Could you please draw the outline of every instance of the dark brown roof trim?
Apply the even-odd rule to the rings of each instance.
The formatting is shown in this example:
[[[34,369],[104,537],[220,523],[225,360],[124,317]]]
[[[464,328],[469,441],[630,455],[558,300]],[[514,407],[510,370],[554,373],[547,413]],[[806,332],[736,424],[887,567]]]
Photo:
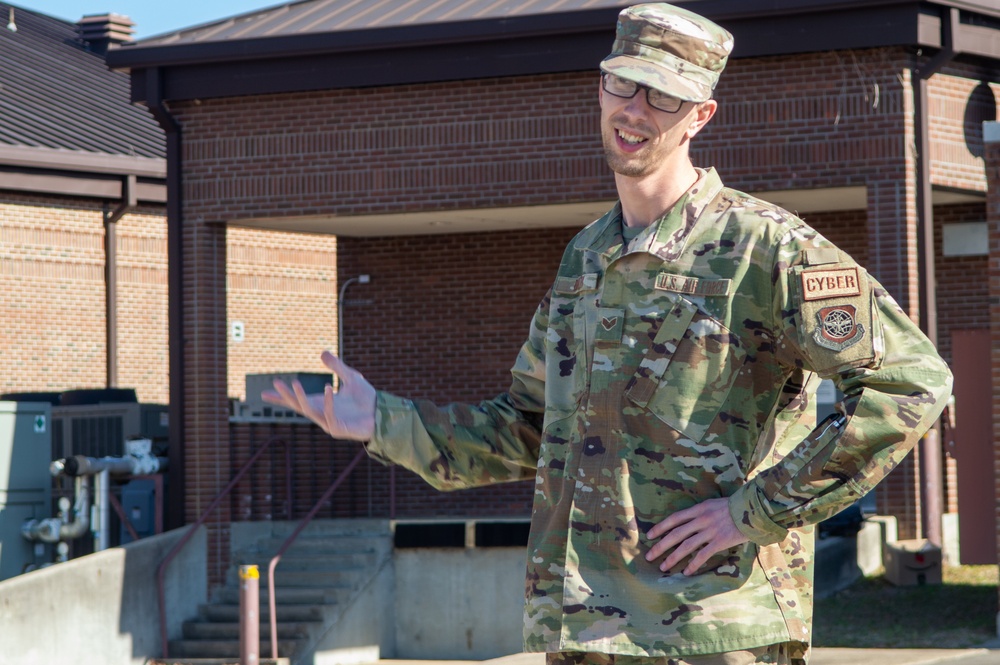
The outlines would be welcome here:
[[[122,199],[125,193],[123,181],[124,177],[119,176],[63,172],[44,170],[17,169],[0,165],[0,190],[21,193],[33,193],[61,197],[77,197],[117,201]],[[152,181],[148,179],[139,179],[136,185],[136,198],[141,202],[155,204],[166,204],[166,185],[161,181]]]
[[[91,173],[126,175],[165,179],[166,175],[166,160],[162,158],[155,158],[94,153],[38,147],[18,146],[0,144],[0,165],[32,168]]]
[[[107,55],[111,67],[131,68],[133,101],[145,101],[145,70],[157,68],[162,78],[164,99],[200,99],[314,90],[404,84],[590,70],[595,70],[611,44],[617,8],[604,8],[563,13],[458,22],[166,46],[121,48]],[[745,0],[705,0],[688,4],[732,30],[736,39],[735,57],[756,57],[818,51],[898,46],[940,48],[941,15],[957,3],[982,11],[982,7],[969,2],[919,2],[903,0],[775,0],[764,4]],[[965,25],[955,41],[960,51],[1000,60],[1000,28]]]
[[[39,193],[57,196],[73,196],[117,200],[123,197],[123,178],[136,175],[138,198],[142,201],[161,204],[166,201],[166,160],[162,158],[135,157],[36,147],[0,145],[0,190]]]
[[[314,33],[211,42],[200,42],[144,47],[141,42],[108,52],[107,64],[114,69],[202,64],[355,52],[410,49],[435,45],[460,44],[475,46],[486,40],[513,40],[534,36],[550,36],[595,31],[613,34],[614,24],[619,10],[615,8],[598,9],[563,13],[444,23],[435,23],[322,33]]]

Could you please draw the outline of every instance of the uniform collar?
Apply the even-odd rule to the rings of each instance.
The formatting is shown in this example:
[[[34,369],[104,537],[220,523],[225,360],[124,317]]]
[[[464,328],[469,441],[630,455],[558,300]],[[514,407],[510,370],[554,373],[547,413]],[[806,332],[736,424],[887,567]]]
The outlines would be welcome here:
[[[691,234],[705,210],[723,188],[722,182],[714,168],[698,169],[699,178],[676,204],[635,238],[626,253],[645,252],[656,255],[666,261],[674,261],[680,256]],[[605,217],[604,229],[596,237],[590,248],[600,253],[610,262],[625,253],[621,231],[622,215],[621,203],[619,201]]]

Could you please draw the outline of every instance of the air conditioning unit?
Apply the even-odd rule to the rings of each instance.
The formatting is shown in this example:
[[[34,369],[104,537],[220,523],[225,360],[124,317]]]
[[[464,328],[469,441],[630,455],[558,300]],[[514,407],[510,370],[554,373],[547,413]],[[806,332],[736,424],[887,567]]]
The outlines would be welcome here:
[[[153,440],[155,444],[165,444],[168,437],[168,406],[159,404],[142,404],[135,402],[87,404],[52,407],[53,430],[52,435],[52,459],[58,459],[79,455],[94,457],[121,456],[125,454],[125,440],[131,437],[139,436]]]

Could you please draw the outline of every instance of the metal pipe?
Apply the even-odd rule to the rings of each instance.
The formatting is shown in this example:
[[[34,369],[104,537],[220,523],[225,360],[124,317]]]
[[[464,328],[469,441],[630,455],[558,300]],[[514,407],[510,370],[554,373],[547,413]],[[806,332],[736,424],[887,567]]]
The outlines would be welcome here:
[[[337,332],[338,338],[338,356],[343,360],[344,355],[343,334],[343,305],[345,293],[349,285],[356,282],[360,284],[369,284],[371,275],[363,274],[356,277],[350,278],[343,283],[340,288],[337,302],[338,316],[338,328]]]
[[[110,547],[110,507],[107,497],[110,490],[110,472],[107,468],[95,474],[94,502],[92,510],[95,514],[93,521],[95,528],[94,548],[95,552],[104,551]]]
[[[118,345],[117,338],[118,332],[117,313],[118,309],[117,288],[117,222],[126,214],[137,207],[137,176],[129,173],[122,181],[122,201],[114,212],[104,209],[105,251],[105,276],[106,354],[106,387],[111,388],[116,387],[118,382]]]
[[[916,169],[918,181],[916,191],[917,212],[918,270],[920,285],[918,300],[920,327],[934,345],[938,342],[938,326],[936,289],[933,196],[931,179],[928,87],[930,78],[958,54],[954,41],[960,25],[960,14],[958,8],[950,8],[942,23],[941,50],[924,64],[914,67],[914,110],[916,133]],[[942,518],[944,510],[943,489],[943,454],[941,449],[939,424],[935,424],[920,441],[919,452],[923,492],[921,525],[924,537],[940,547],[943,541]]]
[[[188,377],[185,364],[184,266],[182,152],[182,127],[167,106],[163,97],[162,71],[159,67],[145,69],[146,105],[165,133],[167,165],[167,238],[168,260],[168,297],[169,411],[169,453],[170,463],[168,473],[170,491],[174,497],[185,497],[185,445],[186,393],[185,382]],[[174,529],[185,525],[184,501],[176,500],[168,502],[167,529]]]
[[[239,627],[240,649],[240,665],[258,665],[260,648],[259,585],[259,570],[257,565],[241,565],[239,572],[240,582],[239,607],[240,623]]]
[[[73,510],[73,520],[71,521],[67,510],[61,510],[60,517],[37,520],[28,520],[21,527],[22,536],[29,541],[36,542],[57,543],[78,538],[89,531],[90,521],[89,478],[82,476],[75,479],[75,504]]]
[[[118,351],[117,338],[117,224],[110,212],[105,208],[104,217],[104,225],[105,235],[104,239],[105,259],[105,296],[106,370],[106,387],[113,388],[117,386],[118,367],[117,362]]]
[[[168,458],[151,456],[153,455],[139,457],[133,456],[96,458],[79,455],[73,457],[54,461],[50,466],[50,470],[54,476],[62,474],[74,476],[96,475],[106,470],[115,476],[149,475],[159,472],[168,467],[169,463]]]
[[[60,532],[61,540],[68,540],[80,537],[89,530],[90,523],[89,518],[90,490],[89,477],[77,477],[74,482],[74,488],[76,496],[75,504],[73,509],[74,521],[63,526]]]

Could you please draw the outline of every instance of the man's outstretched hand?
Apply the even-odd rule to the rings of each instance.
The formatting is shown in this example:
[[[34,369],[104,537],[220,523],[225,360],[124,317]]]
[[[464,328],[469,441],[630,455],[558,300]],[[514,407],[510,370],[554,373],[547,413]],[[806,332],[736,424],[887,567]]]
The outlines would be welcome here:
[[[324,393],[306,394],[300,382],[294,380],[291,386],[280,380],[274,380],[274,390],[264,391],[261,396],[264,401],[291,409],[311,420],[334,438],[361,441],[370,440],[374,434],[376,393],[372,386],[361,373],[349,367],[330,352],[324,351],[321,357],[322,361],[340,381],[340,389],[335,393],[331,385],[327,384]]]
[[[744,543],[749,540],[736,526],[730,514],[726,498],[710,499],[674,514],[652,527],[646,535],[651,539],[659,539],[646,555],[646,559],[651,562],[673,549],[671,553],[660,565],[661,571],[667,571],[689,555],[694,555],[682,573],[689,576],[693,575],[715,554]]]

